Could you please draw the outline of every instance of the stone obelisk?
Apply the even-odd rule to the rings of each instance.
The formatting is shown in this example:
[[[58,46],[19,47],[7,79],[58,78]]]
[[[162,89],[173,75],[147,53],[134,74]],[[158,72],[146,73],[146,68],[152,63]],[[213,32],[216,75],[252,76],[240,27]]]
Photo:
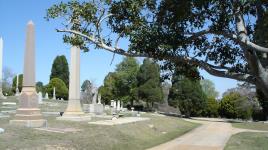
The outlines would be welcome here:
[[[17,80],[16,85],[16,92],[15,96],[19,96],[20,94],[18,86],[19,88],[19,74],[17,74],[17,78],[16,76]]]
[[[69,97],[67,109],[65,111],[62,117],[59,117],[56,119],[63,120],[78,121],[89,120],[91,119],[90,116],[84,114],[84,113],[82,110],[80,100],[80,48],[72,45],[71,50],[70,69],[69,89]]]
[[[29,21],[27,25],[26,42],[25,52],[24,57],[24,68],[23,85],[21,93],[19,97],[19,106],[17,110],[15,115],[14,120],[10,120],[10,124],[15,125],[19,125],[29,127],[41,127],[46,125],[46,120],[44,120],[42,116],[38,107],[38,96],[36,92],[35,85],[35,36],[34,25],[32,21]]]
[[[0,39],[0,99],[5,99],[7,98],[3,95],[2,90],[2,85],[3,81],[2,76],[2,72],[3,58],[3,40],[1,36]]]
[[[56,91],[54,86],[53,91],[53,98],[51,99],[56,100]]]

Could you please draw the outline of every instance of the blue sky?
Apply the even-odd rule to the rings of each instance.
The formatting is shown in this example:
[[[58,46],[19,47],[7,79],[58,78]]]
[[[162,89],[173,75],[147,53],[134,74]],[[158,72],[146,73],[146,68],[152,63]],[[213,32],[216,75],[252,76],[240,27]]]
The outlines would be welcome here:
[[[55,31],[55,27],[61,27],[58,21],[47,22],[44,18],[47,9],[56,2],[57,3],[61,1],[49,0],[0,0],[0,36],[3,36],[4,43],[3,66],[10,68],[15,73],[23,73],[23,63],[25,44],[25,36],[26,25],[29,20],[33,20],[36,31],[36,81],[41,81],[45,84],[48,83],[51,70],[52,62],[57,55],[65,55],[69,63],[70,55],[70,46],[63,43],[62,38],[62,34]],[[92,80],[99,87],[103,82],[105,75],[114,70],[116,64],[122,60],[122,56],[116,55],[112,65],[110,65],[113,54],[104,50],[97,50],[91,49],[90,52],[85,53],[81,52],[81,83],[86,79]],[[231,88],[236,86],[237,82],[234,80],[215,77],[210,75],[204,71],[200,73],[206,78],[212,80],[215,84],[217,91],[223,93],[226,89]],[[127,41],[121,41],[121,48],[127,48]]]

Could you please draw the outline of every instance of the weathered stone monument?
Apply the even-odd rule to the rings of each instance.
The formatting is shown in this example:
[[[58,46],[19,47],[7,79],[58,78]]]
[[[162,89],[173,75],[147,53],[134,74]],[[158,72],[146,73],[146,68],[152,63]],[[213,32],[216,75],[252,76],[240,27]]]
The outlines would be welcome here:
[[[119,111],[121,110],[120,104],[120,100],[117,100],[117,103],[116,110]]]
[[[104,105],[101,104],[101,96],[102,95],[98,94],[98,88],[94,87],[96,88],[92,88],[92,93],[94,94],[93,97],[92,104],[89,105],[89,112],[95,114],[99,115],[103,114],[104,110]],[[97,100],[98,98],[98,102],[97,104]]]
[[[23,85],[21,93],[19,99],[19,106],[17,110],[16,109],[16,114],[13,120],[10,120],[10,124],[13,125],[19,125],[29,127],[40,127],[45,126],[47,121],[42,116],[38,107],[38,96],[36,92],[35,85],[35,42],[34,25],[32,21],[29,21],[27,25],[26,41],[26,45],[24,59],[24,68],[23,75],[24,73]]]
[[[80,100],[80,48],[75,46],[74,45],[71,49],[71,56],[70,71],[69,90],[69,97],[67,109],[65,111],[62,117],[58,117],[57,119],[59,120],[63,120],[78,121],[90,120],[92,118],[88,115],[84,115],[86,114],[82,111]]]
[[[43,102],[42,92],[39,92],[38,95],[38,103],[40,104],[44,103]]]
[[[19,96],[20,95],[19,88],[18,89],[19,85],[19,74],[17,74],[16,81],[16,92],[15,96]]]
[[[5,99],[7,98],[3,95],[2,90],[2,72],[3,58],[3,40],[1,36],[0,38],[0,99]]]
[[[44,100],[45,99],[49,99],[48,92],[47,94],[46,92]]]
[[[51,99],[56,100],[56,91],[54,86],[53,91],[53,98]]]

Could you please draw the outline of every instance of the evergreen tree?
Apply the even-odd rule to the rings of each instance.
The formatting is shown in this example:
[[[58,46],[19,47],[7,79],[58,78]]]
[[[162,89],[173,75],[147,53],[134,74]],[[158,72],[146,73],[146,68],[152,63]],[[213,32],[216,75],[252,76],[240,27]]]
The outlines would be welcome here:
[[[153,107],[153,102],[159,102],[163,100],[163,91],[161,87],[160,74],[160,68],[158,64],[154,62],[147,58],[148,59],[144,59],[143,63],[140,67],[139,71],[137,75],[138,89],[138,98],[146,102],[147,106],[148,109],[149,107],[149,103],[151,103],[152,104],[151,106]]]
[[[115,83],[116,91],[115,91],[117,98],[125,102],[125,103],[128,102],[133,106],[134,101],[137,100],[137,74],[139,69],[139,65],[136,59],[131,57],[125,57],[121,63],[116,66],[116,73],[115,77],[116,79]]]
[[[179,71],[175,71],[172,78],[172,86],[170,90],[169,96],[169,100],[168,101],[170,105],[174,107],[178,107],[180,109],[181,113],[188,117],[191,116],[199,116],[204,114],[205,113],[206,103],[207,99],[205,93],[204,93],[200,84],[199,80],[190,79],[182,76],[179,73]]]
[[[36,90],[37,94],[38,92],[42,92],[44,95],[44,87],[43,83],[39,81],[39,82],[36,83]]]
[[[64,82],[60,79],[58,78],[55,78],[51,79],[49,83],[46,87],[46,91],[49,95],[49,97],[53,97],[53,92],[55,86],[56,95],[56,98],[63,98],[64,100],[68,100],[68,89]]]
[[[118,94],[115,83],[116,79],[116,73],[112,72],[111,72],[105,77],[104,81],[104,85],[99,88],[99,92],[101,93],[102,97],[102,101],[106,104],[110,104],[110,100],[116,100],[117,96],[117,92]]]
[[[50,80],[54,78],[58,78],[62,80],[68,88],[69,86],[69,69],[67,60],[65,56],[63,55],[59,56],[57,56],[54,60],[51,71]]]
[[[18,86],[19,92],[21,92],[23,83],[23,74],[19,74],[19,82]],[[13,79],[12,86],[12,90],[15,94],[16,92],[17,81],[17,77],[16,75]]]

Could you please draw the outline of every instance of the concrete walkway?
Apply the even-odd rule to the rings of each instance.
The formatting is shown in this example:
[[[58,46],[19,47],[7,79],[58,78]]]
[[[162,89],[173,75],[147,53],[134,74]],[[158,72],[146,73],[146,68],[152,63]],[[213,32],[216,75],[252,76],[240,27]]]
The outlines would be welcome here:
[[[196,118],[195,120],[189,119],[184,119],[187,121],[203,124],[201,126],[195,129],[184,135],[173,140],[155,147],[148,149],[151,150],[223,150],[225,145],[231,136],[234,134],[241,132],[249,131],[250,132],[264,132],[262,131],[251,130],[243,129],[233,128],[231,124],[231,123],[224,122],[224,120],[218,119],[210,119]]]

